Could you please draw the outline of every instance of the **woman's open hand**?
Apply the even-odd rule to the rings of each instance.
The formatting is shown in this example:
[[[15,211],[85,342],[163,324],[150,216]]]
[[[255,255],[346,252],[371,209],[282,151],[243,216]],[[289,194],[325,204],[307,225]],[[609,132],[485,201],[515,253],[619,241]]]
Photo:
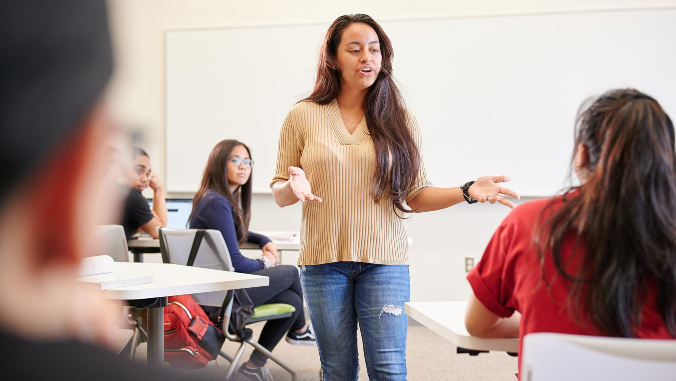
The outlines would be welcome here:
[[[468,190],[470,197],[482,203],[487,201],[493,204],[497,202],[513,209],[515,206],[512,202],[505,198],[504,195],[510,196],[516,199],[520,199],[520,196],[515,192],[507,188],[501,186],[499,183],[510,181],[510,177],[506,175],[500,176],[484,176],[476,180]]]
[[[289,167],[290,181],[291,187],[295,196],[302,202],[308,200],[322,202],[321,198],[318,197],[312,194],[311,187],[309,182],[306,177],[304,171],[300,168],[291,166]]]

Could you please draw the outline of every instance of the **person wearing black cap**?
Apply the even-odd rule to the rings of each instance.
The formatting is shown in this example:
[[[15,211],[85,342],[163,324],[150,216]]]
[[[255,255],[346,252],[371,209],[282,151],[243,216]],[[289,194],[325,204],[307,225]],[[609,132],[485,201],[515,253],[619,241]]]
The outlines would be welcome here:
[[[101,98],[112,71],[112,58],[105,3],[101,0],[23,0],[0,2],[0,353],[3,379],[40,380],[121,380],[134,378],[172,380],[178,376],[117,358],[104,348],[83,343],[83,324],[93,322],[106,323],[113,319],[109,305],[75,281],[80,259],[88,249],[86,238],[97,224],[113,218],[122,206],[118,188],[109,176],[114,155],[119,154],[111,143],[116,137]],[[103,328],[94,335],[103,346],[110,342]]]

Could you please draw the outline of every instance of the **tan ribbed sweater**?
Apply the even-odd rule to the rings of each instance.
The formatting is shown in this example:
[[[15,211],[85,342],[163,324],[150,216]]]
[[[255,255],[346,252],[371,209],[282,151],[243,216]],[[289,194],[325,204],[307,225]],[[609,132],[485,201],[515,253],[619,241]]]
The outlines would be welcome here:
[[[302,207],[302,215],[299,265],[313,265],[341,261],[351,261],[382,264],[408,264],[407,235],[400,218],[394,213],[390,197],[383,197],[380,203],[375,203],[370,193],[370,185],[375,175],[376,164],[375,149],[369,134],[365,118],[351,135],[342,120],[336,99],[325,106],[310,102],[302,102],[295,105],[286,117],[281,130],[275,175],[271,184],[289,179],[288,166],[295,166],[303,169],[315,195],[321,198],[323,202],[305,202]],[[422,164],[415,185],[408,191],[407,201],[432,184],[428,180]],[[415,117],[409,113],[409,124],[417,145],[421,148],[421,135]]]

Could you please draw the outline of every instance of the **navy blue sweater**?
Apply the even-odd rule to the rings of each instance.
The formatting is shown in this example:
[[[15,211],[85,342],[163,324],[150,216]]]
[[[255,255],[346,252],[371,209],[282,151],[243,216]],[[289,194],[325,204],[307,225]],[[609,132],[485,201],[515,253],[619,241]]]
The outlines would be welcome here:
[[[259,260],[251,259],[243,256],[239,249],[231,203],[226,198],[216,191],[208,190],[204,195],[196,206],[190,221],[190,229],[210,229],[219,230],[223,236],[229,252],[234,269],[238,272],[245,273],[250,273],[263,269],[263,263]],[[248,232],[247,243],[256,244],[261,248],[271,241],[268,237],[251,232]]]

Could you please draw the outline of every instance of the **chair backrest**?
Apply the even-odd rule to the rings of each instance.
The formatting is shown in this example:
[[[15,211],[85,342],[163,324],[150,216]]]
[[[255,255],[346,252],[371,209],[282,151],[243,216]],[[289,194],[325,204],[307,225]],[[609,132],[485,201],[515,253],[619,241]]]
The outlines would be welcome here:
[[[658,340],[617,338],[549,333],[534,333],[525,336],[521,356],[521,380],[526,381],[557,381],[570,380],[583,381],[600,380],[627,381],[631,380],[672,381],[676,378],[676,340]]]
[[[93,239],[96,250],[91,252],[91,256],[104,255],[108,255],[112,257],[115,262],[129,262],[129,253],[126,238],[123,227],[120,225],[101,225],[96,227]]]
[[[206,230],[193,265],[197,267],[226,271],[233,271],[230,256],[222,235],[219,230]],[[177,229],[159,228],[162,257],[165,263],[170,263],[182,265],[187,265],[190,253],[197,230],[195,229]],[[192,295],[199,305],[216,306],[221,307],[226,295],[226,291],[219,291],[217,292],[202,293]]]

